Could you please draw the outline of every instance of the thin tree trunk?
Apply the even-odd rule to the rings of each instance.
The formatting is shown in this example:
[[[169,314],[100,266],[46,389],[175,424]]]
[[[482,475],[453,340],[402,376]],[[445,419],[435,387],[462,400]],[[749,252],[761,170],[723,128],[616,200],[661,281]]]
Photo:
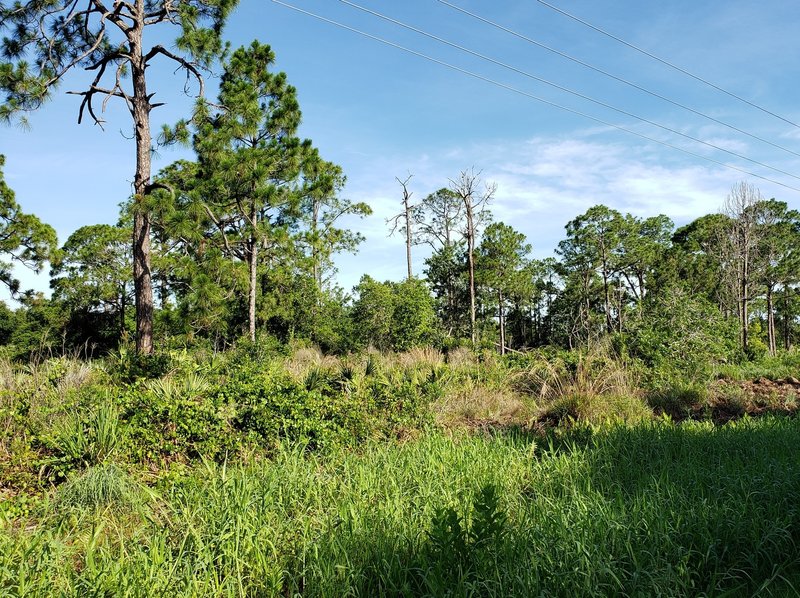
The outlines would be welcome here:
[[[453,282],[448,278],[447,285],[447,318],[449,330],[448,335],[450,337],[450,331],[454,330],[456,321],[455,314],[455,292]]]
[[[606,329],[608,334],[613,333],[613,323],[610,310],[610,296],[607,267],[604,259],[603,266],[603,270],[602,274],[603,278],[604,294],[604,307],[606,319]]]
[[[126,292],[125,285],[123,285],[121,289],[120,302],[120,336],[122,337],[125,332],[125,322],[126,300],[125,296]]]
[[[471,202],[466,202],[467,222],[468,262],[469,291],[470,293],[470,324],[472,344],[475,345],[477,341],[476,314],[475,271],[474,256],[475,232]]]
[[[777,350],[774,312],[773,289],[771,283],[766,288],[767,316],[769,353],[773,356],[776,354]]]
[[[406,260],[407,258],[407,274],[409,281],[412,277],[412,259],[411,255],[412,237],[412,226],[411,211],[412,207],[409,202],[412,195],[408,190],[408,183],[412,176],[410,174],[404,181],[396,177],[402,188],[403,192],[403,197],[402,201],[403,207],[403,211],[390,219],[386,222],[393,222],[392,235],[396,229],[399,219],[402,218],[405,224]]]
[[[160,307],[163,311],[169,307],[169,292],[166,277],[162,276],[159,281],[159,291]]]
[[[505,348],[506,344],[505,335],[505,325],[503,305],[503,299],[502,292],[498,291],[499,317],[500,339],[500,354],[504,356],[506,351]]]
[[[589,341],[590,333],[590,319],[591,309],[590,298],[589,271],[584,271],[584,284],[585,306],[585,311],[582,315],[581,322],[587,332],[587,342]]]
[[[256,336],[256,303],[257,281],[258,240],[255,230],[253,230],[249,242],[248,260],[249,272],[249,302],[248,315],[249,337],[252,342],[255,342]],[[251,214],[251,226],[255,229],[256,223],[256,215],[254,209]]]
[[[789,308],[790,304],[789,295],[789,287],[784,284],[784,312],[783,316],[784,332],[784,349],[788,351],[790,348],[790,328],[789,324],[790,320],[789,315]]]
[[[748,327],[749,323],[748,304],[748,265],[748,256],[745,254],[742,266],[743,267],[740,291],[741,295],[740,301],[741,303],[740,314],[740,318],[742,346],[743,350],[747,352],[749,339],[748,338]]]
[[[313,343],[317,341],[317,324],[319,320],[319,314],[322,301],[322,270],[320,259],[318,229],[320,202],[314,199],[312,205],[311,235],[311,250],[315,297],[312,306],[310,333],[310,339]]]
[[[408,279],[411,280],[412,276],[412,257],[411,253],[412,239],[412,234],[410,212],[408,201],[408,195],[404,199],[406,228],[406,242],[407,264],[407,269]]]
[[[321,290],[321,267],[319,261],[319,250],[318,246],[319,240],[317,237],[320,204],[315,200],[313,204],[311,232],[312,232],[312,247],[311,245],[312,257],[313,275],[317,292]]]
[[[151,175],[151,163],[150,100],[147,92],[145,72],[145,63],[142,53],[142,28],[144,24],[144,2],[140,0],[136,4],[138,15],[136,28],[129,33],[128,38],[131,45],[131,72],[133,91],[131,111],[133,116],[136,145],[136,170],[134,180],[133,264],[136,321],[136,349],[138,353],[148,355],[153,353],[153,295],[151,273],[150,231],[151,227],[146,201]]]

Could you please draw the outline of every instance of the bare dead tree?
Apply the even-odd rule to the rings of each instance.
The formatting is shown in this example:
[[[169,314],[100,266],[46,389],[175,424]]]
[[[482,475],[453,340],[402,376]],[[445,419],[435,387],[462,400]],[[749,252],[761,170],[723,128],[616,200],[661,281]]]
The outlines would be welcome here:
[[[482,221],[485,208],[496,192],[496,184],[483,183],[481,179],[481,171],[475,171],[474,167],[469,170],[461,171],[457,179],[450,179],[450,188],[460,199],[464,207],[466,220],[463,233],[467,243],[467,250],[470,302],[470,326],[473,345],[477,343],[476,309],[475,268],[475,247],[477,228]]]
[[[406,246],[407,269],[408,279],[412,279],[412,263],[411,248],[413,241],[413,224],[414,219],[413,214],[414,210],[417,206],[411,204],[410,200],[413,193],[408,190],[408,184],[414,174],[409,174],[406,178],[402,180],[396,177],[397,182],[401,185],[403,195],[402,204],[404,210],[387,220],[387,224],[392,224],[390,236],[395,234],[398,230],[405,236]]]
[[[753,270],[755,265],[759,234],[756,205],[763,200],[760,191],[753,185],[743,181],[733,186],[724,203],[721,210],[729,219],[729,226],[724,229],[720,244],[721,260],[724,265],[727,282],[735,299],[740,328],[740,338],[742,349],[747,351],[749,340],[749,307],[752,295]]]

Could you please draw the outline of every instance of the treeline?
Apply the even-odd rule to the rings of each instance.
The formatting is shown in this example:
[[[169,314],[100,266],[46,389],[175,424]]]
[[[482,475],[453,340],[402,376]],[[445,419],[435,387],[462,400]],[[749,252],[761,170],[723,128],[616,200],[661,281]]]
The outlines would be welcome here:
[[[533,259],[526,237],[505,223],[493,222],[487,206],[494,187],[482,184],[474,171],[464,171],[446,187],[405,208],[404,231],[408,245],[428,244],[434,251],[425,262],[424,276],[433,294],[436,317],[431,327],[440,346],[470,337],[501,352],[551,345],[573,349],[610,336],[622,352],[632,353],[652,366],[669,367],[684,373],[706,368],[709,362],[736,361],[790,349],[798,336],[800,271],[800,214],[779,200],[763,198],[757,188],[742,182],[733,187],[719,213],[705,215],[678,229],[666,215],[641,218],[599,204],[567,223],[564,237],[556,249],[557,258]],[[371,322],[359,317],[360,334],[388,348],[397,348],[385,315]],[[367,279],[360,284],[358,306],[364,302],[364,291],[376,297],[375,282]],[[472,250],[469,236],[480,239]],[[383,292],[388,297],[391,284]]]
[[[425,344],[447,349],[464,343],[503,353],[550,345],[574,349],[610,335],[621,353],[631,353],[652,367],[698,374],[712,362],[744,359],[790,348],[797,338],[800,312],[800,214],[743,182],[733,188],[721,213],[706,215],[679,229],[664,215],[641,218],[598,204],[570,221],[554,258],[535,260],[525,236],[504,222],[494,222],[490,209],[495,188],[473,170],[463,171],[446,186],[411,204],[407,178],[403,184],[403,211],[391,222],[406,240],[409,277],[401,282],[382,282],[365,275],[350,295],[335,284],[334,255],[357,250],[362,237],[342,224],[343,218],[369,216],[371,207],[340,198],[345,179],[340,167],[323,159],[311,141],[297,136],[301,115],[296,92],[284,74],[270,71],[275,57],[269,46],[254,42],[227,57],[217,99],[198,102],[190,118],[162,131],[161,143],[185,143],[194,150],[194,159],[175,162],[157,175],[145,196],[123,204],[117,225],[94,224],[78,229],[58,248],[53,229],[21,211],[0,173],[2,251],[17,262],[39,270],[49,260],[53,297],[21,292],[8,263],[1,266],[0,277],[20,300],[21,309],[0,311],[0,341],[15,358],[72,352],[99,356],[136,336],[134,261],[130,249],[137,216],[146,212],[151,230],[143,246],[149,255],[154,296],[153,331],[156,347],[207,344],[220,351],[244,335],[254,342],[260,332],[284,342],[299,338],[336,354],[369,347],[398,351]],[[411,252],[419,244],[431,248],[421,278],[411,272]]]

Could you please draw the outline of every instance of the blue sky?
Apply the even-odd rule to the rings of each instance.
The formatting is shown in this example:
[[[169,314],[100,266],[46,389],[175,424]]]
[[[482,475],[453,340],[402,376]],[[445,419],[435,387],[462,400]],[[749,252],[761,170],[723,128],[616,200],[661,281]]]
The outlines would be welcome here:
[[[225,32],[235,48],[256,38],[273,46],[278,66],[297,88],[304,117],[301,134],[312,139],[323,157],[342,165],[349,181],[342,195],[372,205],[374,216],[348,224],[368,237],[358,255],[338,258],[339,282],[348,290],[364,272],[380,279],[400,279],[405,271],[403,240],[389,237],[385,219],[400,210],[400,188],[395,178],[413,175],[410,186],[416,200],[445,185],[462,170],[474,168],[498,187],[492,209],[496,217],[526,234],[537,258],[551,255],[568,221],[598,202],[641,216],[665,213],[679,225],[718,209],[731,187],[740,180],[752,181],[764,194],[800,208],[800,193],[663,146],[539,102],[314,19],[267,0],[243,0]],[[800,77],[800,12],[793,0],[730,1],[550,0],[552,4],[793,121],[800,122],[797,94]],[[52,101],[30,117],[31,129],[0,128],[0,152],[7,155],[5,174],[21,205],[55,227],[62,243],[80,225],[116,221],[118,204],[130,194],[134,155],[129,116],[111,102],[104,131],[87,122],[76,124],[79,99],[64,93],[86,84],[86,73],[78,72],[66,79]],[[356,3],[585,95],[792,174],[800,174],[800,158],[628,87],[462,14],[436,0],[377,1],[360,0]],[[773,143],[800,153],[800,129],[756,110],[636,52],[532,0],[449,0],[454,4]],[[558,90],[379,19],[336,0],[287,0],[290,4],[365,31],[517,89],[689,151],[800,188],[800,179],[755,165]],[[152,68],[150,88],[168,105],[153,112],[155,128],[186,115],[193,100],[182,93],[183,81],[166,63]],[[155,156],[155,170],[187,153],[162,147]],[[25,284],[45,291],[49,279],[19,272]],[[415,273],[422,273],[425,249],[415,248]]]

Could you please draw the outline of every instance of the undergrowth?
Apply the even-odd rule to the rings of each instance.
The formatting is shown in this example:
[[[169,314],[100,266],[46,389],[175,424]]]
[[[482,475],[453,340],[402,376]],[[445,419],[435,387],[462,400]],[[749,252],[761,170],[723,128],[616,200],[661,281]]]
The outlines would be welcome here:
[[[800,440],[800,423],[793,419],[764,418],[716,427],[709,423],[580,426],[546,440],[521,432],[450,436],[429,433],[413,442],[369,442],[358,450],[336,449],[322,456],[288,444],[277,449],[272,459],[245,466],[206,462],[142,495],[118,472],[100,465],[72,482],[52,500],[43,502],[23,521],[6,525],[0,533],[0,587],[5,596],[85,595],[259,596],[430,595],[477,596],[540,595],[787,595],[800,583],[800,512],[796,507],[800,470],[794,450]],[[135,504],[142,516],[121,516]]]

